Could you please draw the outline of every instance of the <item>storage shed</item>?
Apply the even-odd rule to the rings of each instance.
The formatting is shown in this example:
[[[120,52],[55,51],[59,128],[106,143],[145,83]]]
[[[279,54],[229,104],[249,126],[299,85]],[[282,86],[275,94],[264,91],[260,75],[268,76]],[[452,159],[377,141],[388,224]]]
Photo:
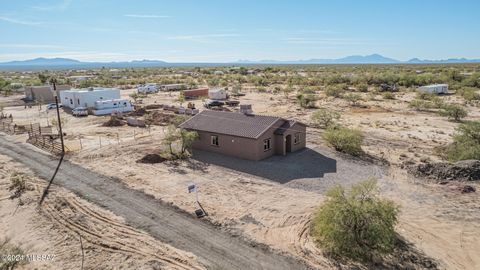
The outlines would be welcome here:
[[[430,93],[441,94],[448,93],[448,84],[434,84],[432,85],[422,86],[418,88],[418,91],[426,93]]]
[[[60,100],[63,106],[71,109],[79,107],[91,108],[92,110],[95,106],[95,101],[109,100],[120,99],[120,90],[116,88],[88,88],[86,89],[75,89],[67,90],[60,92]]]

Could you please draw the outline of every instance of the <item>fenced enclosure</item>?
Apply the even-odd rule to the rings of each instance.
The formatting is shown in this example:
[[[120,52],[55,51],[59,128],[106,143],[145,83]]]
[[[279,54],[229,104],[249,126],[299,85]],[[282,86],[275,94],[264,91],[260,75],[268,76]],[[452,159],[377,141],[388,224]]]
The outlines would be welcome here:
[[[41,149],[51,153],[55,155],[60,155],[62,152],[62,147],[59,134],[58,133],[54,133],[52,127],[42,127],[38,124],[30,124],[27,129],[28,129],[28,137],[27,142]]]

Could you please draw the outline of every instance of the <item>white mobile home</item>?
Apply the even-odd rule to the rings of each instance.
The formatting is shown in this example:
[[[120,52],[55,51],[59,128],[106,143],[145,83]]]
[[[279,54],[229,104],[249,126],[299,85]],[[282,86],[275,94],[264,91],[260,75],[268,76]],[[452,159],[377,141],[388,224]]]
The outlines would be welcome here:
[[[72,109],[79,107],[91,108],[95,108],[95,102],[98,101],[107,100],[120,99],[120,90],[116,88],[89,88],[85,89],[74,89],[62,91],[60,93],[60,100],[63,106]]]
[[[434,84],[432,85],[422,86],[418,88],[418,91],[426,93],[433,93],[438,94],[443,93],[441,94],[448,93],[448,84]]]
[[[165,84],[167,85],[163,85],[159,88],[163,91],[168,91],[183,90],[187,89],[187,86],[184,84]]]
[[[216,88],[218,89],[210,89],[208,92],[209,99],[216,100],[223,100],[227,98],[227,94],[226,90],[221,88]]]
[[[145,93],[143,94],[150,93],[156,93],[158,91],[158,87],[156,83],[146,83],[148,84],[140,85],[137,88],[137,92],[140,93]]]
[[[93,112],[94,115],[107,115],[116,112],[121,112],[121,113],[133,111],[133,107],[128,99],[114,99],[112,100],[108,100],[96,101],[95,104]]]

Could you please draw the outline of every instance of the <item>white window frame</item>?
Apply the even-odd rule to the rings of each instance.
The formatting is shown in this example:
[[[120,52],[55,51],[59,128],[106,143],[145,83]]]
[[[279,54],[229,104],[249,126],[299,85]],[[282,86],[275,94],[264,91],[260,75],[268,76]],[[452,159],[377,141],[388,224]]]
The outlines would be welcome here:
[[[211,135],[210,140],[210,144],[213,146],[217,146],[218,148],[219,144],[219,136],[217,135]]]
[[[294,136],[294,144],[299,144],[301,141],[300,133],[295,133]]]
[[[269,139],[265,139],[263,142],[263,147],[264,151],[268,151],[271,150],[271,138],[267,138]]]

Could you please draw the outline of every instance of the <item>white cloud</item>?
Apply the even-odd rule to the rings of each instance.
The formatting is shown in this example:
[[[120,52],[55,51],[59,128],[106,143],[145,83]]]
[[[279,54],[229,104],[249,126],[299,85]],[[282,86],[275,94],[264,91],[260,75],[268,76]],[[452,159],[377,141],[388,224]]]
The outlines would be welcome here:
[[[67,52],[42,52],[22,53],[4,54],[0,54],[0,61],[25,60],[41,57],[52,58],[60,57],[61,58],[69,58],[78,60],[83,61],[121,61],[129,58],[129,54],[119,53],[109,53],[94,51],[71,51]]]
[[[59,49],[66,48],[63,46],[53,45],[43,44],[0,44],[0,48],[34,48],[53,49]]]
[[[64,0],[54,5],[46,6],[33,6],[30,8],[35,9],[41,11],[54,11],[65,10],[69,7],[72,2],[72,0]]]
[[[26,25],[33,26],[37,26],[43,24],[43,22],[39,22],[31,21],[21,20],[14,18],[4,16],[0,16],[0,20],[3,21],[15,24]]]
[[[202,34],[200,35],[183,35],[173,36],[167,37],[167,39],[174,40],[197,40],[197,41],[210,39],[215,38],[219,38],[238,37],[242,35],[236,34]]]
[[[166,15],[162,15],[146,14],[126,14],[123,16],[133,18],[171,18],[171,16]]]

